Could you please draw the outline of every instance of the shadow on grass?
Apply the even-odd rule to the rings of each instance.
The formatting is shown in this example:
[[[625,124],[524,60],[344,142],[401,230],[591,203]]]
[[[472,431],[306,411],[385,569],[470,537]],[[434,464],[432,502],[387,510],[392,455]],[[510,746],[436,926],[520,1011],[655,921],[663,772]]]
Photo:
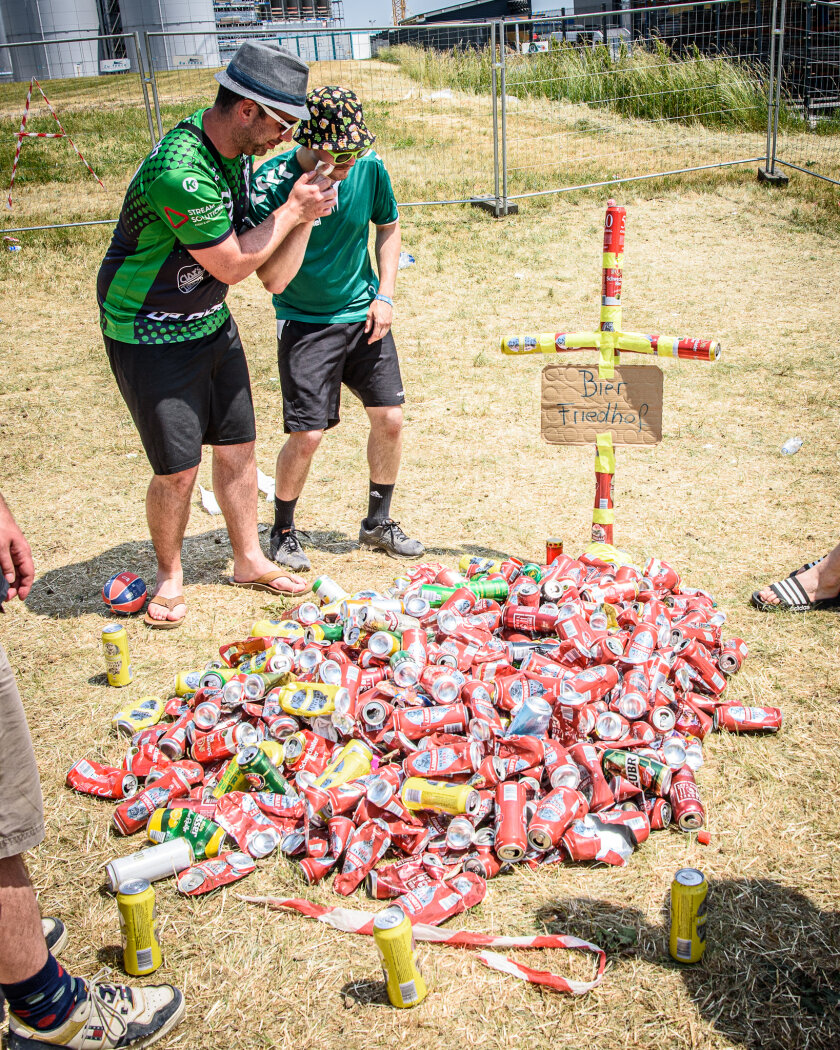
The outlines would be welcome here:
[[[107,945],[98,949],[96,953],[97,961],[103,966],[109,967],[119,973],[123,972],[124,968],[124,957],[122,945]],[[119,977],[114,978],[119,981]]]
[[[369,1006],[383,1006],[392,1009],[386,990],[384,980],[369,979],[348,982],[342,987],[340,992],[345,1009],[351,1009],[354,1004]]]
[[[122,571],[135,572],[145,580],[150,590],[156,576],[156,563],[152,543],[149,539],[124,542],[91,558],[48,571],[37,578],[26,601],[28,608],[37,614],[54,619],[65,619],[94,614],[106,621],[115,617],[102,600],[102,587],[111,576]],[[185,537],[182,553],[186,585],[223,583],[229,578],[229,564],[232,553],[226,528],[222,527],[201,534]],[[347,553],[360,549],[357,540],[338,530],[313,531],[307,534],[306,549],[315,552],[314,562],[319,550],[330,553]],[[466,544],[458,548],[436,547],[426,550],[425,558],[444,556],[457,559],[464,554],[496,559],[507,557],[506,553],[482,546]],[[388,565],[413,564],[414,560],[389,559]],[[269,536],[267,531],[260,534],[263,547],[267,551]],[[387,558],[385,553],[366,549],[364,553],[380,553]]]
[[[636,909],[621,907],[607,901],[579,898],[544,907],[537,918],[551,932],[565,932],[593,941],[606,949],[612,966],[621,966],[621,959],[643,958],[679,973],[700,1015],[726,1039],[749,1050],[836,1050],[840,1045],[840,911],[823,911],[802,893],[769,879],[710,880],[708,902],[707,949],[702,963],[688,967],[672,961],[668,951],[669,904],[664,904],[662,926],[649,925]]]
[[[102,587],[111,576],[122,571],[135,572],[143,578],[150,589],[155,580],[156,564],[152,543],[149,539],[124,542],[84,561],[76,562],[47,572],[37,578],[26,601],[27,607],[37,614],[56,619],[66,619],[94,613],[108,620],[115,618],[102,599]],[[186,585],[219,583],[225,579],[231,552],[227,531],[222,528],[184,538],[183,560]]]

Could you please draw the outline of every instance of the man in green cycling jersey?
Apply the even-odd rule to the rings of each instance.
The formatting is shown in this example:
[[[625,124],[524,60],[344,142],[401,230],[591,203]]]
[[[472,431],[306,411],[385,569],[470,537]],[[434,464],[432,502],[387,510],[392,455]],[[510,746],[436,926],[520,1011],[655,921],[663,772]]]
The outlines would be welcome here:
[[[145,622],[155,628],[177,627],[185,618],[181,549],[203,444],[213,447],[213,487],[228,528],[234,559],[233,582],[285,595],[307,590],[304,580],[280,569],[263,555],[258,539],[254,414],[247,366],[236,326],[224,301],[229,286],[244,279],[278,251],[282,258],[286,238],[301,225],[328,214],[337,199],[332,185],[312,172],[296,181],[286,201],[252,229],[247,222],[253,155],[261,155],[290,139],[298,121],[309,117],[306,101],[308,67],[289,51],[272,44],[246,40],[224,71],[215,75],[221,86],[213,106],[192,114],[167,133],[140,166],[128,188],[114,236],[98,273],[97,290],[105,345],[117,383],[137,427],[154,473],[146,498],[147,519],[157,558],[157,579]]]

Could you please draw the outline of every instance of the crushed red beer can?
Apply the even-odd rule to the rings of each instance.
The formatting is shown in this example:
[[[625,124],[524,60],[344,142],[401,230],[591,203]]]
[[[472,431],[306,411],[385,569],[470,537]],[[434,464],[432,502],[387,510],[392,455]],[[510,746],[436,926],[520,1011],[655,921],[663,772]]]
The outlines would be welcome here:
[[[136,794],[138,785],[137,776],[123,769],[101,764],[92,760],[80,759],[72,765],[66,776],[67,785],[79,792],[97,797],[115,800]]]
[[[203,895],[239,880],[252,873],[256,867],[255,861],[242,852],[228,852],[217,857],[205,860],[182,871],[176,879],[176,885],[179,892],[189,896]]]
[[[227,641],[200,667],[178,669],[178,694],[165,704],[168,721],[104,750],[113,766],[82,760],[67,775],[71,788],[117,801],[113,822],[124,836],[141,831],[154,812],[174,803],[194,810],[226,832],[220,855],[182,872],[180,891],[196,896],[243,877],[271,853],[283,857],[308,884],[325,879],[344,897],[364,884],[374,900],[396,900],[413,922],[434,925],[475,905],[487,891],[486,882],[521,867],[579,863],[628,864],[652,832],[705,829],[703,751],[714,731],[773,733],[781,727],[782,711],[729,699],[748,651],[742,638],[731,637],[711,594],[687,586],[673,567],[654,557],[634,565],[614,548],[596,544],[578,558],[558,550],[550,563],[464,558],[457,568],[430,561],[413,567],[386,588],[349,594],[324,576],[314,583],[317,600],[253,625],[251,638]],[[277,771],[288,792],[259,790],[237,763],[247,745],[251,760]],[[299,706],[305,694],[315,706]]]

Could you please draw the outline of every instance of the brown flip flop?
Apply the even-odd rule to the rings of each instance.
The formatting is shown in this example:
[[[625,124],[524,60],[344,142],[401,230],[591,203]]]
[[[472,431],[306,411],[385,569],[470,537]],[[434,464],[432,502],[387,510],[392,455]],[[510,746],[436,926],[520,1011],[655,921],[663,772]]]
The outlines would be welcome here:
[[[265,591],[283,597],[295,597],[309,592],[311,588],[306,582],[300,590],[287,590],[272,586],[272,582],[284,576],[288,577],[290,574],[278,570],[268,572],[253,581],[238,582],[232,578],[228,581],[232,586]]]
[[[160,596],[154,596],[150,601],[144,619],[145,624],[153,629],[169,630],[179,627],[184,621],[186,617],[186,613],[178,619],[157,619],[150,617],[148,610],[152,605],[156,605],[169,611],[181,604],[185,604],[185,600],[182,594],[171,598],[167,598]]]

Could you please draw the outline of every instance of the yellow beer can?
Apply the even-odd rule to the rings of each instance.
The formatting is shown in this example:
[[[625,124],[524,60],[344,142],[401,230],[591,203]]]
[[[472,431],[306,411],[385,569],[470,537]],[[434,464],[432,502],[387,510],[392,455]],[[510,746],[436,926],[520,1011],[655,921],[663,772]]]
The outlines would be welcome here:
[[[373,922],[373,936],[380,957],[389,1000],[396,1008],[408,1008],[417,1006],[426,998],[428,991],[427,985],[416,959],[416,949],[410,920],[399,905],[393,905],[378,913]]]
[[[458,565],[458,570],[464,577],[473,565],[477,566],[477,573],[497,573],[503,561],[466,554],[460,558]]]
[[[219,799],[228,792],[247,790],[248,782],[245,776],[240,769],[235,754],[229,761],[212,791],[212,798]]]
[[[285,749],[283,744],[279,741],[270,739],[259,741],[258,749],[264,752],[272,763],[279,768],[283,766],[285,755]]]
[[[339,752],[336,757],[314,781],[316,787],[325,788],[335,787],[370,773],[372,763],[373,753],[363,742],[353,739],[348,742]]]
[[[431,780],[418,777],[408,777],[402,785],[401,796],[406,807],[411,810],[422,810],[426,809],[444,813],[474,815],[480,807],[480,797],[478,791],[470,785]]]
[[[112,719],[112,724],[119,734],[130,737],[135,733],[158,723],[164,714],[164,702],[161,698],[153,696],[146,696],[132,704],[119,710]]]
[[[121,624],[107,624],[102,631],[102,644],[108,682],[109,686],[122,687],[129,684],[133,678],[133,673],[130,661],[126,629]]]
[[[296,680],[282,687],[277,695],[280,706],[285,713],[299,717],[313,718],[322,715],[330,714],[335,711],[335,697],[342,687],[338,684],[331,684],[320,682],[308,682]]]
[[[117,900],[123,944],[124,966],[127,973],[133,976],[143,976],[155,972],[162,964],[162,955],[157,928],[154,890],[146,879],[135,879],[120,884],[117,895]]]
[[[700,961],[706,948],[706,903],[708,884],[702,872],[693,868],[684,868],[677,871],[671,886],[670,899],[671,905],[670,954],[676,961],[684,963],[695,963]]]
[[[288,640],[303,638],[306,630],[304,625],[294,620],[284,620],[280,621],[263,619],[254,622],[250,630],[251,637],[258,637],[281,638]]]
[[[200,671],[191,671],[187,672],[179,672],[174,676],[173,687],[176,696],[183,697],[196,692],[200,686],[200,681],[204,672]]]

